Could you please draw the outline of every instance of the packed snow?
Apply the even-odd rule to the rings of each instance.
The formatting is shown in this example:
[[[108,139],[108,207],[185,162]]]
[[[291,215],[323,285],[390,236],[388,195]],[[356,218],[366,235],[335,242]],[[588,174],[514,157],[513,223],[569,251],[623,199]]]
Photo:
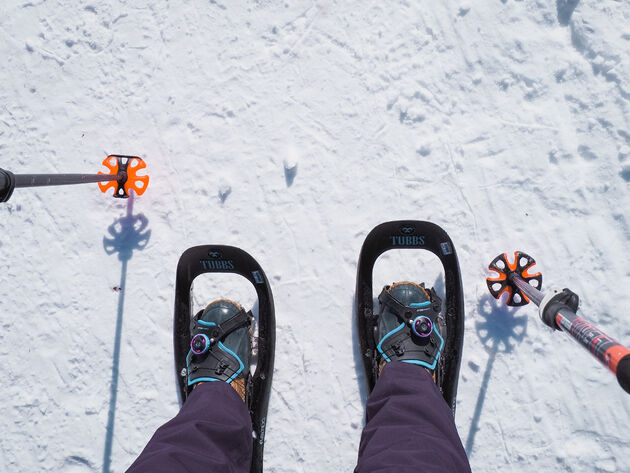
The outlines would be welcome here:
[[[135,459],[155,430],[178,412],[172,345],[175,266],[184,249],[201,243],[241,246],[261,263],[273,287],[277,320],[276,362],[266,435],[265,472],[352,471],[363,424],[364,379],[356,348],[353,313],[357,259],[364,237],[379,222],[400,219],[433,220],[450,234],[460,258],[466,303],[466,334],[457,403],[456,424],[474,472],[630,472],[630,399],[607,370],[569,338],[542,325],[533,306],[509,310],[488,295],[486,266],[498,253],[522,250],[534,256],[544,276],[543,287],[568,286],[582,297],[581,313],[622,343],[630,344],[630,221],[630,9],[626,0],[537,0],[343,1],[337,0],[29,1],[3,0],[0,13],[0,167],[18,173],[97,172],[107,154],[135,154],[146,160],[151,181],[146,194],[124,201],[101,194],[96,185],[16,190],[9,203],[0,204],[0,471],[123,472]],[[441,282],[434,259],[397,252],[381,257],[375,269],[376,288],[398,280]],[[256,297],[242,279],[204,277],[194,289],[198,307],[216,298],[231,297],[251,307]]]

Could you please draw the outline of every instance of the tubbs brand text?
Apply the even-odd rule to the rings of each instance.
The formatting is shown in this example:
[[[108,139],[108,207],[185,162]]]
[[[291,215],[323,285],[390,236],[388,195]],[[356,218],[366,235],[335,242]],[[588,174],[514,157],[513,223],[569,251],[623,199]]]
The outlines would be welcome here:
[[[234,270],[235,266],[232,260],[201,260],[201,263],[204,270]]]
[[[390,236],[392,245],[397,246],[420,246],[425,245],[425,236],[420,236],[405,235],[401,236]]]

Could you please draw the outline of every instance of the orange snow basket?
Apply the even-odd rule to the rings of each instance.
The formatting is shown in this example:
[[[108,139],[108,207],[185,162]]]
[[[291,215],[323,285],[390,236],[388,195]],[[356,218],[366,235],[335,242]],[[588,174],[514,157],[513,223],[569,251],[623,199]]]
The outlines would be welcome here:
[[[149,175],[144,175],[140,176],[136,173],[146,167],[146,163],[140,158],[135,156],[111,155],[104,160],[102,164],[109,169],[110,173],[99,172],[98,174],[105,175],[117,176],[117,180],[113,180],[108,182],[99,183],[100,190],[104,193],[110,188],[114,188],[114,197],[119,198],[128,198],[130,189],[134,191],[136,195],[141,195],[146,191],[149,181]]]

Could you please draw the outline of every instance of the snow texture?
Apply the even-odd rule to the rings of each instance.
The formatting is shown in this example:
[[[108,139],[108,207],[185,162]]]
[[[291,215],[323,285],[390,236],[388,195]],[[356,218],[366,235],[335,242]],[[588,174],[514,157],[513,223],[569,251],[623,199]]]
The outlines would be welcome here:
[[[16,190],[10,202],[0,206],[0,431],[0,471],[122,472],[133,462],[155,430],[178,411],[172,356],[172,318],[175,268],[179,255],[190,246],[209,243],[241,246],[262,264],[272,284],[277,312],[277,352],[265,450],[266,472],[352,471],[363,422],[364,380],[352,332],[356,260],[364,237],[379,222],[396,219],[431,220],[448,230],[459,253],[466,299],[466,331],[456,422],[474,471],[630,472],[629,399],[611,375],[574,342],[542,325],[533,306],[510,310],[490,299],[485,283],[487,265],[498,253],[520,249],[537,258],[546,285],[569,286],[582,297],[582,313],[619,341],[630,344],[630,227],[630,11],[626,0],[535,0],[345,1],[337,0],[29,1],[3,0],[0,11],[0,167],[19,173],[95,172],[107,154],[136,154],[147,160],[151,183],[145,195],[126,202],[102,195],[95,185]],[[377,285],[404,279],[441,283],[430,258],[414,263],[408,254],[393,254],[378,261]],[[197,306],[223,296],[254,305],[253,292],[236,276],[201,280],[194,295]]]

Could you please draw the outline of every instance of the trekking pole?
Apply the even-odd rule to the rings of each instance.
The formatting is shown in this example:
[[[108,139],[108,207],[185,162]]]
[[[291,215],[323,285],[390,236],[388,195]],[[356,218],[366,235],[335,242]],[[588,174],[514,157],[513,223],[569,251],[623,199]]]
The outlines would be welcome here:
[[[506,253],[497,256],[490,264],[488,269],[497,273],[499,277],[487,277],[487,284],[491,294],[498,300],[503,293],[509,294],[507,306],[521,306],[533,301],[539,308],[539,314],[543,322],[551,328],[565,332],[586,349],[615,375],[620,385],[626,392],[630,393],[630,350],[613,339],[576,313],[579,303],[579,296],[567,288],[562,289],[555,287],[545,294],[540,290],[542,286],[542,273],[531,274],[527,271],[535,265],[535,260],[528,255],[517,251],[514,255],[514,262],[510,263]]]
[[[100,189],[104,193],[111,188],[115,189],[113,196],[117,198],[129,198],[129,191],[133,189],[137,195],[143,195],[148,185],[149,177],[145,175],[141,176],[137,174],[140,170],[146,168],[146,164],[141,158],[134,156],[110,155],[101,163],[108,168],[111,173],[107,174],[100,172],[96,174],[16,174],[0,168],[0,202],[8,202],[15,188],[66,185],[98,182]]]

